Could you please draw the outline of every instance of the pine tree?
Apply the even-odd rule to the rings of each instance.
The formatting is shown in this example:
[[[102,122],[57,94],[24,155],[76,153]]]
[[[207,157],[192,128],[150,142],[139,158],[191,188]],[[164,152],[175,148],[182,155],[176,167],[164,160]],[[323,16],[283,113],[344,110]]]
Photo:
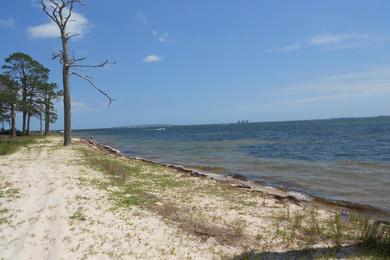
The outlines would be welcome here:
[[[10,130],[11,137],[16,137],[16,113],[18,101],[18,93],[19,87],[17,82],[12,79],[9,75],[0,74],[0,100],[1,108],[3,116],[10,120]]]

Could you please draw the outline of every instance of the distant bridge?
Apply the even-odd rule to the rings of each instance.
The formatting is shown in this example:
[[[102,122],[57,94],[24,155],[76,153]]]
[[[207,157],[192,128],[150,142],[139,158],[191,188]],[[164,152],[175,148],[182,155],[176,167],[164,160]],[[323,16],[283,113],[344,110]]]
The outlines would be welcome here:
[[[146,124],[142,125],[138,125],[126,126],[119,127],[101,128],[82,129],[73,129],[74,132],[87,131],[94,131],[119,130],[131,129],[135,129],[158,128],[164,128],[173,126],[175,125],[163,124]]]

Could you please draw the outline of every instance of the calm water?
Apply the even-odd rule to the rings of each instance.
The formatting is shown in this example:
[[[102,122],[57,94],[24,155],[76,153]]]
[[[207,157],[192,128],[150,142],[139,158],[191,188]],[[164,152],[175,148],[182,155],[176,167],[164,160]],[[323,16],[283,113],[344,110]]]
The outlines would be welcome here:
[[[96,140],[112,146],[130,155],[168,163],[190,166],[201,166],[220,167],[224,169],[223,174],[240,174],[273,185],[330,199],[343,200],[369,205],[390,211],[390,117],[380,117],[376,118],[323,120],[265,123],[182,126],[167,127],[165,132],[152,129],[136,129],[77,132],[75,134],[84,137],[92,137]]]

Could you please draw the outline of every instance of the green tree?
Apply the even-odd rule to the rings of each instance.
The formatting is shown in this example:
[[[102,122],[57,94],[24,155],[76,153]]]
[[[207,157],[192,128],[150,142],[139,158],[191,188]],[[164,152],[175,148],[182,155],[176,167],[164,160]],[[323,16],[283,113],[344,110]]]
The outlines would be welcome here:
[[[10,115],[9,115],[7,107],[0,98],[0,121],[2,125],[1,129],[2,128],[3,129],[5,128],[4,123],[6,122],[10,122]],[[2,88],[2,85],[0,85],[0,92]]]
[[[54,104],[54,101],[59,100],[62,96],[63,95],[62,91],[58,89],[58,87],[56,83],[49,83],[45,82],[45,83],[40,84],[39,88],[40,102],[41,100],[42,107],[41,114],[44,114],[45,122],[45,128],[44,132],[46,136],[49,134],[50,128],[50,123],[54,123],[58,118],[57,112],[56,112]]]
[[[5,63],[2,67],[6,74],[10,75],[14,79],[18,81],[22,88],[22,99],[20,103],[20,108],[23,114],[22,132],[26,132],[27,116],[27,100],[28,84],[32,69],[33,58],[25,53],[18,52],[12,54],[5,59]]]
[[[5,73],[18,82],[21,87],[21,99],[19,103],[19,110],[23,113],[22,131],[29,134],[30,130],[30,121],[32,116],[36,116],[37,110],[37,103],[35,98],[36,94],[36,85],[41,81],[47,81],[48,77],[49,70],[44,67],[44,66],[27,54],[19,52],[12,54],[5,59],[5,63],[2,67]]]
[[[32,117],[41,117],[41,112],[43,108],[43,98],[40,94],[41,86],[47,84],[49,77],[49,70],[42,65],[38,62],[34,60],[32,63],[32,67],[31,74],[29,78],[29,83],[27,93],[27,97],[25,109],[27,112],[27,134],[30,135],[30,125]]]
[[[16,137],[16,112],[18,100],[18,93],[19,87],[17,82],[12,79],[9,75],[0,74],[0,102],[2,110],[6,117],[10,119],[11,123],[10,122],[11,137]]]

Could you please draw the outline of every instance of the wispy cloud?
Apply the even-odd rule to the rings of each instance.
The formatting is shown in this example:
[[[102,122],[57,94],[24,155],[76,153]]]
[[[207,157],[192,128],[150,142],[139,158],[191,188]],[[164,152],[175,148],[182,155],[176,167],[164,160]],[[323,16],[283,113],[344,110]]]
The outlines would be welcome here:
[[[268,49],[264,50],[266,51],[264,52],[271,53],[288,52],[300,50],[303,47],[298,43],[294,43],[292,44],[280,47]]]
[[[38,38],[42,39],[49,38],[56,38],[60,36],[60,32],[58,26],[52,21],[36,26],[30,27],[28,29],[29,36],[33,38]],[[77,38],[82,38],[85,34],[89,32],[90,26],[88,20],[81,14],[74,11],[73,10],[71,19],[69,21],[67,28],[67,32],[70,34],[78,34]],[[65,14],[69,11],[67,10]]]
[[[140,97],[136,100],[139,102],[143,102],[141,103],[153,101],[153,98],[147,97]]]
[[[87,103],[83,102],[84,101],[80,101],[74,100],[76,101],[72,101],[72,111],[75,112],[96,112],[100,111],[100,110],[93,107]]]
[[[41,5],[40,0],[31,0],[32,4],[32,6],[37,8],[41,8]]]
[[[306,48],[319,48],[327,50],[349,49],[354,48],[369,49],[381,47],[385,44],[390,43],[390,35],[371,34],[367,34],[351,32],[349,33],[324,33],[318,34],[311,36],[306,39],[296,42],[292,44],[281,47],[276,48],[266,49],[265,52],[270,53],[286,52],[297,51]]]
[[[361,96],[375,94],[390,93],[390,67],[384,67],[386,68],[375,69],[351,73],[333,75],[310,80],[304,83],[295,86],[288,89],[297,93],[305,93],[313,95],[336,95],[343,94],[356,96],[357,95]]]
[[[159,41],[159,42],[164,43],[171,39],[171,37],[168,33],[164,33],[157,31],[152,31],[153,36]]]
[[[157,55],[149,55],[145,57],[144,60],[145,63],[153,63],[160,62],[162,59],[163,58]]]
[[[148,20],[146,16],[139,12],[136,14],[136,17],[141,23],[145,25],[148,24]]]
[[[307,104],[315,102],[328,100],[328,101],[344,99],[361,98],[373,96],[378,96],[386,94],[390,94],[390,67],[386,67],[351,73],[339,74],[316,78],[297,84],[279,87],[279,90],[261,94],[268,98],[272,96],[275,101],[252,106],[250,105],[243,107],[244,110],[253,109],[257,109],[267,107],[286,107],[299,104]]]
[[[13,18],[10,18],[6,19],[0,19],[0,27],[9,28],[14,28],[15,26],[15,20]]]
[[[311,37],[308,39],[308,43],[313,46],[318,46],[333,45],[343,43],[350,41],[355,41],[364,39],[369,38],[365,35],[353,33],[338,34],[328,33],[323,33],[321,34],[315,35]]]

